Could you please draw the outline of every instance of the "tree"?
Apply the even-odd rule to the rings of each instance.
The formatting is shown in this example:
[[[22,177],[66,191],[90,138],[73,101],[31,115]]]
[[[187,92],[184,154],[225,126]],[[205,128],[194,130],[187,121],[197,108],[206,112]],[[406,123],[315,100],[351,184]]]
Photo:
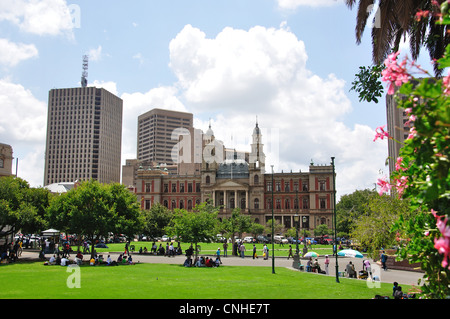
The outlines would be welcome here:
[[[332,232],[333,231],[329,229],[327,225],[323,224],[322,225],[318,225],[314,230],[314,235],[318,237],[319,237],[331,234]]]
[[[183,209],[175,209],[173,217],[170,224],[164,228],[167,234],[172,237],[176,236],[182,238],[183,242],[189,242],[195,245],[196,257],[198,253],[198,242],[210,242],[216,239],[218,223],[218,209],[205,202],[198,205],[191,211],[187,211]]]
[[[425,46],[429,53],[431,60],[436,60],[441,58],[445,51],[446,46],[450,43],[447,31],[447,26],[435,24],[439,16],[428,14],[424,14],[436,9],[435,1],[429,0],[404,0],[400,1],[384,0],[359,0],[355,31],[357,43],[361,43],[362,37],[368,23],[368,20],[377,2],[379,8],[374,17],[372,32],[372,57],[375,65],[380,65],[390,52],[398,52],[402,38],[408,37],[410,42],[410,49],[413,60],[417,60],[422,47]],[[347,5],[351,10],[358,1],[354,0],[346,0]],[[435,64],[435,74],[440,75],[442,71]],[[440,0],[436,3],[444,3],[448,0]]]
[[[83,236],[92,242],[93,245],[91,253],[93,257],[94,254],[94,245],[96,241],[107,237],[109,232],[118,233],[123,233],[130,237],[142,230],[142,220],[140,216],[140,211],[135,196],[127,190],[123,185],[117,184],[102,184],[94,180],[84,182],[52,201],[47,213],[48,218],[51,222],[51,227],[57,227],[61,230],[67,233],[76,234],[79,239]]]
[[[351,238],[356,239],[362,247],[365,247],[372,258],[377,258],[379,254],[379,250],[386,247],[391,247],[397,244],[398,234],[391,230],[400,216],[408,217],[412,214],[409,209],[409,204],[407,200],[401,200],[395,197],[386,195],[380,196],[376,193],[369,195],[366,213],[359,216],[355,222],[354,227],[351,233]]]
[[[24,233],[38,233],[46,228],[46,222],[44,218],[45,210],[49,203],[51,196],[49,190],[38,188],[30,188],[29,184],[25,180],[11,176],[12,177],[4,177],[0,178],[0,230],[6,231],[2,234],[6,237],[16,233],[20,230]]]
[[[367,213],[368,208],[367,205],[369,199],[372,195],[377,194],[375,190],[364,189],[366,190],[357,190],[351,194],[343,195],[340,200],[336,205],[337,225],[337,232],[341,234],[344,233],[347,238],[349,235],[355,225],[356,220],[362,215]]]
[[[159,203],[155,203],[155,204],[151,206],[150,210],[143,211],[144,221],[143,234],[151,238],[154,238],[163,236],[165,227],[169,225],[173,216],[172,211],[167,208]]]
[[[239,238],[243,235],[241,233],[250,232],[252,225],[252,221],[250,216],[242,215],[239,208],[234,208],[231,217],[223,220],[221,226],[222,230],[230,236],[232,240],[232,247],[234,244],[235,240],[235,236],[237,233]]]
[[[271,219],[266,222],[266,227],[265,229],[267,234],[273,235],[272,234],[272,225],[273,223],[274,232],[273,236],[274,235],[277,233],[279,233],[283,228],[283,224],[282,226],[278,220],[273,220]]]

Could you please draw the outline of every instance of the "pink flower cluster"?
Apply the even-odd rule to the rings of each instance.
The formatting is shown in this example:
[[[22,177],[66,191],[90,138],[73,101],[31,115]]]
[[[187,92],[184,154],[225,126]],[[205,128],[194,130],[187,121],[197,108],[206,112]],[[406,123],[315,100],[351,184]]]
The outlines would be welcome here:
[[[436,222],[437,227],[441,234],[440,238],[434,240],[434,246],[440,254],[444,255],[442,263],[442,267],[450,269],[449,258],[450,260],[450,226],[446,224],[448,221],[448,217],[443,218],[443,217],[438,215],[436,211],[431,210],[431,214],[432,213],[436,219],[437,223]]]
[[[443,78],[444,94],[446,95],[450,95],[450,70],[449,73],[446,77]]]
[[[376,141],[379,137],[382,140],[385,138],[383,137],[390,138],[389,134],[384,129],[386,125],[378,127],[377,127],[375,131],[376,131],[376,134],[373,141]]]
[[[382,72],[382,80],[388,83],[388,94],[390,95],[394,94],[395,90],[395,86],[400,86],[404,83],[406,83],[411,79],[411,75],[406,70],[407,61],[406,57],[399,65],[397,62],[397,58],[401,51],[394,53],[390,54],[384,62],[386,68]]]

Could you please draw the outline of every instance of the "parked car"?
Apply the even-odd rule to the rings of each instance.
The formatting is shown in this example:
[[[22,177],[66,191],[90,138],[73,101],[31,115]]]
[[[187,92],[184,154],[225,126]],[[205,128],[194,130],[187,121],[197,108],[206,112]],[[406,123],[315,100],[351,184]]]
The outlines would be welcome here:
[[[257,235],[257,241],[260,243],[270,243],[271,241],[271,239],[263,235],[259,235],[258,237]]]
[[[244,238],[243,242],[248,243],[252,243],[254,242],[254,238],[250,236],[248,236]]]
[[[276,235],[278,236],[274,236],[274,242],[277,243],[288,244],[288,240],[283,236],[282,236]]]

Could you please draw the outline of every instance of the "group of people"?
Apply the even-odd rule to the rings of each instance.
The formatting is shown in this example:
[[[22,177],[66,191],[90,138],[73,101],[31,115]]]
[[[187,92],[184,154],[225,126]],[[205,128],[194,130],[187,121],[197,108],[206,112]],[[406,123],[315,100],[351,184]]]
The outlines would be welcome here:
[[[192,260],[192,256],[187,256],[185,261],[183,265],[185,267],[219,267],[222,262],[221,263],[220,257],[216,257],[214,261],[213,258],[212,258],[200,256],[195,258],[196,259]]]
[[[156,255],[161,256],[173,257],[177,255],[181,255],[183,253],[181,247],[180,243],[179,241],[177,246],[176,248],[172,242],[170,242],[166,243],[165,249],[161,242],[158,248],[155,242],[153,242],[149,253],[147,247],[141,248],[143,247],[140,247],[139,252],[139,254],[152,254]]]
[[[117,261],[111,259],[111,255],[108,255],[106,260],[104,260],[103,255],[94,254],[88,261],[90,266],[95,266],[100,265],[113,266],[121,264],[134,264],[131,254],[128,255],[122,254],[119,255]],[[80,266],[83,264],[84,255],[79,251],[78,252],[72,262],[67,255],[54,254],[49,260],[44,262],[44,265],[53,265],[68,266],[72,264]]]

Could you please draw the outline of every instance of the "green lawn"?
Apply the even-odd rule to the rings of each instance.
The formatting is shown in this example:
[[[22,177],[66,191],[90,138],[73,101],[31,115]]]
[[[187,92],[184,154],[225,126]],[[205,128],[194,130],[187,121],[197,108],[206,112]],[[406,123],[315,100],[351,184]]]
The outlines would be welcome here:
[[[246,267],[224,266],[216,268],[186,268],[180,265],[146,264],[111,266],[92,266],[84,265],[79,268],[80,288],[69,288],[67,284],[68,278],[76,273],[68,272],[68,267],[56,266],[44,266],[42,262],[21,262],[14,264],[0,265],[1,299],[46,299],[50,298],[61,299],[71,298],[98,299],[123,299],[127,298],[138,299],[254,299],[371,299],[377,294],[391,296],[391,284],[382,283],[380,288],[369,288],[365,281],[341,278],[337,284],[334,277],[295,271],[277,266],[275,275],[271,273],[271,267]],[[404,285],[404,292],[411,288]]]
[[[208,255],[214,255],[219,247],[220,248],[223,256],[223,243],[198,243],[201,247],[201,254]],[[313,245],[312,248],[308,247],[308,251],[313,251],[317,253],[321,256],[332,255],[332,245]],[[108,248],[96,248],[97,252],[124,252],[125,243],[117,243],[115,244],[107,244]],[[287,257],[289,250],[289,244],[280,245],[276,243],[274,246],[275,256],[280,257]],[[144,248],[145,246],[150,251],[153,242],[133,242],[130,244],[135,246],[135,251],[138,252],[140,247]],[[245,255],[250,257],[252,253],[253,244],[245,243],[246,250]],[[262,256],[263,244],[256,244],[257,252],[258,256]],[[181,248],[185,251],[191,245],[187,243],[181,243]],[[228,255],[231,255],[232,249],[230,243],[228,246]],[[300,254],[302,254],[303,245],[299,245]],[[268,243],[268,247],[271,253],[272,251],[272,245]],[[295,253],[296,245],[292,245],[293,254]],[[164,243],[157,243],[157,245],[162,244],[165,249],[166,243]],[[76,251],[76,246],[72,248]],[[175,247],[178,244],[174,243]]]

